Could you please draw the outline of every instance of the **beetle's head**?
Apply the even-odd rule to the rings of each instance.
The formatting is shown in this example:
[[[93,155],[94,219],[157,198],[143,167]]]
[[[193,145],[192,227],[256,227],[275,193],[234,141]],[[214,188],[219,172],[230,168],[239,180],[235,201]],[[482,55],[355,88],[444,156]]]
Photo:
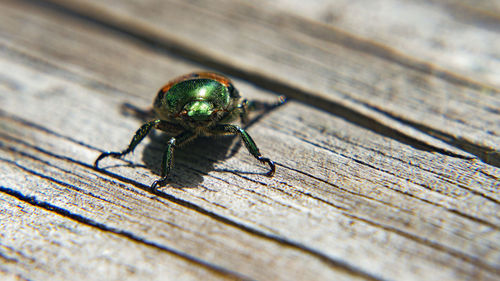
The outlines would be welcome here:
[[[209,121],[213,115],[214,111],[214,107],[212,103],[208,101],[194,101],[187,103],[184,107],[184,111],[187,116],[188,117],[196,121]]]

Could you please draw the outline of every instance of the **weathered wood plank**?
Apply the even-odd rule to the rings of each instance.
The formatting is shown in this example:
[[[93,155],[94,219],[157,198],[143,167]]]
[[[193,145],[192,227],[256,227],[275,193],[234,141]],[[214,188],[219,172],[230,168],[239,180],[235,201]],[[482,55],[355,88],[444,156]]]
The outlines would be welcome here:
[[[30,196],[106,226],[130,233],[244,276],[261,279],[353,279],[449,280],[479,278],[494,280],[499,275],[499,169],[476,160],[470,161],[418,150],[297,102],[291,102],[261,119],[250,130],[264,153],[278,162],[278,172],[275,178],[267,179],[258,174],[263,170],[243,149],[229,159],[231,140],[202,139],[179,151],[171,187],[164,188],[162,197],[153,196],[142,190],[157,176],[159,156],[165,137],[157,136],[140,146],[135,154],[127,158],[140,167],[127,167],[120,161],[107,161],[109,174],[98,173],[89,167],[101,149],[122,149],[139,125],[138,121],[120,114],[120,105],[127,100],[143,108],[149,105],[156,91],[168,78],[199,67],[173,58],[133,39],[47,11],[9,1],[1,10],[1,103],[2,181],[25,198]],[[273,96],[241,81],[236,81],[247,97],[273,100]]]
[[[439,68],[444,69],[479,82],[500,87],[500,62],[497,58],[500,54],[500,38],[498,34],[500,27],[500,0],[443,0],[423,1],[413,0],[399,1],[395,0],[363,1],[350,1],[346,0],[334,1],[310,1],[290,0],[274,1],[260,0],[255,4],[290,13],[310,20],[328,25],[332,28],[341,30],[389,47],[395,51],[409,56],[422,62],[430,62]]]
[[[238,74],[263,85],[346,118],[351,118],[360,124],[383,132],[389,127],[402,134],[445,150],[456,152],[429,139],[428,133],[454,146],[473,154],[488,163],[500,166],[500,123],[498,119],[500,100],[498,90],[456,74],[390,48],[329,27],[256,4],[231,0],[186,2],[182,1],[78,1],[50,0],[86,15],[104,24],[156,43],[209,65]],[[362,117],[377,119],[377,124],[368,124]],[[351,116],[356,113],[362,115],[357,119]]]

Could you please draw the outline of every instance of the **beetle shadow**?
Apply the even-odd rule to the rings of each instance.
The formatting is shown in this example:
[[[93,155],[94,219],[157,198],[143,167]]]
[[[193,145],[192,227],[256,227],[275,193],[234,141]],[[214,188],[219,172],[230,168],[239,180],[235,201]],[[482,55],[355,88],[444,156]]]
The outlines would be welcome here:
[[[180,147],[175,147],[174,154],[173,167],[166,185],[176,188],[184,188],[197,187],[203,182],[204,176],[210,172],[215,170],[216,163],[229,158],[234,155],[233,151],[238,151],[241,146],[241,142],[239,140],[239,136],[224,136],[220,137],[199,137],[192,141]],[[142,159],[147,169],[151,170],[156,176],[160,177],[161,173],[161,161],[169,141],[172,136],[160,131],[155,131],[150,133],[149,137],[151,141],[147,144],[144,150]]]

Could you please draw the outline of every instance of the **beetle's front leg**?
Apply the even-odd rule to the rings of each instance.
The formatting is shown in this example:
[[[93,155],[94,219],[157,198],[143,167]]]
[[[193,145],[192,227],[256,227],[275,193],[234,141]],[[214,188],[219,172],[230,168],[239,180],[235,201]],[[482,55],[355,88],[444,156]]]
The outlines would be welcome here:
[[[230,135],[239,134],[243,141],[247,149],[255,158],[261,162],[269,165],[270,169],[266,175],[270,177],[274,175],[275,171],[275,165],[273,161],[268,158],[262,156],[257,146],[251,137],[244,129],[239,126],[230,124],[224,124],[220,125],[217,125],[210,131],[214,134],[223,135]]]
[[[161,178],[153,182],[151,186],[151,190],[156,193],[157,187],[165,185],[170,174],[170,172],[173,167],[174,150],[176,146],[182,145],[188,142],[196,137],[195,133],[190,131],[186,131],[174,137],[172,137],[169,141],[166,149],[163,155],[161,169]]]
[[[155,120],[147,123],[141,126],[137,131],[131,141],[128,147],[124,150],[120,152],[104,152],[95,160],[94,167],[97,169],[99,169],[98,165],[100,160],[109,156],[116,158],[118,158],[127,154],[133,151],[138,144],[144,139],[146,135],[150,132],[152,128],[158,126],[161,122],[161,120]]]

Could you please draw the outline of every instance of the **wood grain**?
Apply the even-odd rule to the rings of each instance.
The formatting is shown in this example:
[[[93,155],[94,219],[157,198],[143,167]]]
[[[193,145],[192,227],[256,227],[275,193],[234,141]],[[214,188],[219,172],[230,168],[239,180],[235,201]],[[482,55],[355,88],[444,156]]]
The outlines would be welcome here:
[[[487,0],[470,1],[466,0],[400,1],[391,0],[371,1],[292,1],[288,0],[278,1],[270,1],[262,0],[255,5],[270,6],[279,11],[287,12],[314,22],[325,24],[331,28],[340,30],[369,40],[376,44],[381,44],[416,61],[425,62],[430,62],[439,69],[446,70],[479,82],[492,85],[496,87],[500,86],[500,63],[497,58],[500,53],[500,40],[497,34],[500,29],[500,2]]]
[[[158,47],[143,39],[49,6],[43,7],[22,1],[5,1],[0,10],[0,145],[1,222],[7,226],[0,239],[0,271],[27,279],[86,279],[85,272],[94,269],[93,280],[111,280],[152,278],[177,280],[216,279],[307,280],[496,280],[500,274],[500,223],[499,168],[476,159],[465,159],[431,151],[380,133],[305,103],[306,97],[296,99],[270,112],[263,113],[249,130],[263,153],[278,164],[275,178],[263,177],[266,169],[254,160],[236,138],[213,139],[202,138],[176,152],[176,165],[171,182],[157,197],[146,190],[158,175],[159,159],[167,136],[155,133],[126,160],[106,160],[104,173],[90,167],[100,151],[123,149],[141,122],[119,110],[126,101],[144,109],[149,106],[158,88],[171,78],[189,71],[213,66]],[[277,95],[241,79],[234,80],[247,98],[273,101]],[[474,111],[481,112],[476,89],[435,78],[441,81],[431,84],[429,91],[440,91],[443,85],[466,91]],[[419,115],[433,115],[425,105],[415,107]],[[398,66],[403,75],[414,73],[414,69]],[[324,95],[318,87],[312,95]],[[268,79],[279,81],[279,77],[270,74]],[[452,102],[463,103],[459,94]],[[305,78],[293,72],[290,77]],[[353,54],[343,53],[349,61]],[[395,71],[392,64],[386,71]]]
[[[76,216],[71,217],[67,207],[63,210],[32,198],[26,202],[24,195],[14,193],[10,196],[2,193],[0,198],[2,207],[1,220],[5,227],[2,231],[2,269],[18,277],[28,280],[47,280],[56,275],[59,279],[74,280],[110,280],[129,279],[142,280],[146,278],[150,280],[162,280],[166,277],[177,280],[209,279],[217,280],[232,277],[202,264],[198,267],[192,267],[194,261],[184,256],[138,239],[131,235],[127,237],[125,232],[114,232],[110,229],[102,228],[87,224]],[[14,171],[13,175],[20,175]]]

